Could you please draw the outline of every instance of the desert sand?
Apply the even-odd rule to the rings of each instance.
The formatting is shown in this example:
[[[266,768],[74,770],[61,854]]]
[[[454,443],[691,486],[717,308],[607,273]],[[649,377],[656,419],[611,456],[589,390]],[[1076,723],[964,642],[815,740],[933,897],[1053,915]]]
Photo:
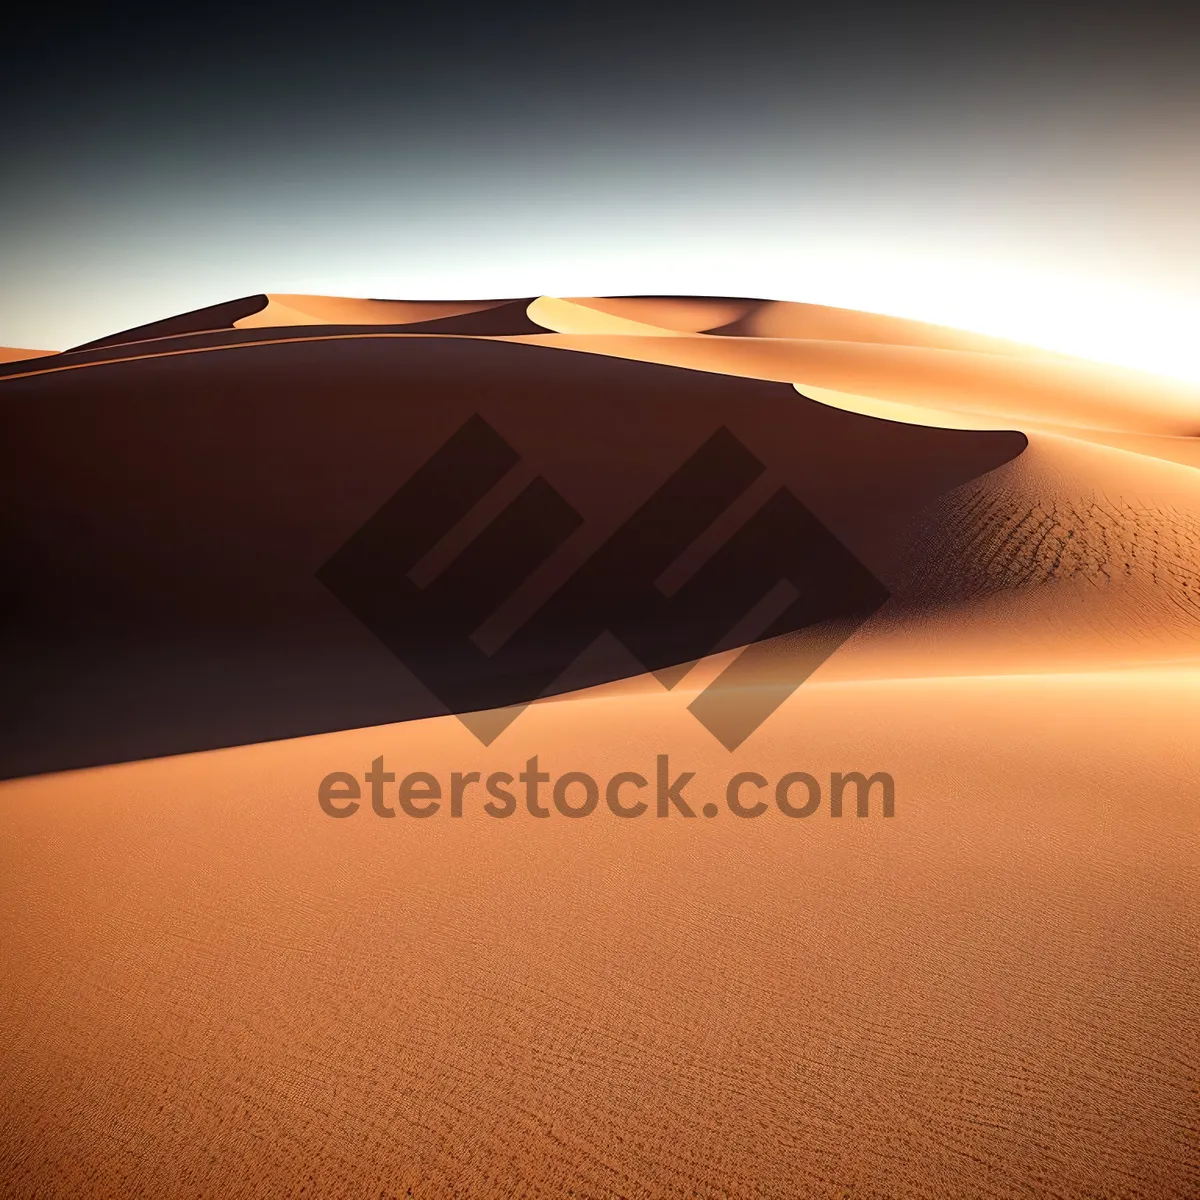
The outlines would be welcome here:
[[[13,572],[1,805],[0,1181],[18,1196],[1189,1197],[1200,1194],[1200,742],[1200,394],[1186,384],[897,318],[741,298],[641,297],[408,302],[260,295],[165,320],[50,357],[0,365],[3,536]],[[719,423],[733,434],[886,586],[889,598],[754,732],[730,752],[687,709],[737,650],[702,658],[670,691],[636,664],[565,678],[487,746],[413,683],[313,574],[472,413],[481,413],[586,520],[499,613],[512,629]],[[427,819],[376,817],[367,798],[347,820],[324,814],[317,790],[330,772],[461,773],[520,772],[534,754],[549,774],[688,771],[692,817],[618,819],[602,805],[586,819],[488,816],[479,789]],[[724,788],[737,772],[779,778],[854,771],[894,778],[895,812],[831,817],[828,791],[811,817],[734,815]],[[762,688],[790,675],[811,644],[804,629],[762,643]]]
[[[52,354],[52,351],[37,350],[28,348],[6,347],[0,346],[0,363],[23,361]]]

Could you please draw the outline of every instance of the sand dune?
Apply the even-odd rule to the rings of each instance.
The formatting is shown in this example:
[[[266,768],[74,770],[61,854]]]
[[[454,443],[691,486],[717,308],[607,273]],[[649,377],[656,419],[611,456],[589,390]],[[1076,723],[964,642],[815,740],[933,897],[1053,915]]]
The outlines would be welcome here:
[[[258,294],[223,303],[209,306],[126,330],[76,346],[72,350],[86,350],[103,348],[181,335],[208,333],[219,330],[233,328],[236,321],[262,309],[268,302],[266,295]]]
[[[762,302],[743,299],[724,299],[689,297],[648,297],[568,298],[539,297],[531,309],[531,315],[549,329],[559,332],[636,332],[651,328],[661,332],[697,333],[709,331],[732,322],[755,309]],[[610,316],[615,323],[607,326],[599,321],[592,327],[566,328],[564,322],[571,323],[571,315],[577,323],[586,320],[590,314],[592,320]],[[571,313],[577,309],[586,309],[588,313]]]
[[[534,332],[542,329],[524,316],[530,300],[422,301],[396,301],[285,294],[260,294],[212,306],[130,329],[71,348],[77,352],[160,341],[165,339],[216,333],[225,330],[283,329],[297,327],[412,327],[417,331],[490,335]]]
[[[1051,359],[1068,357],[1042,349],[1006,340],[909,319],[813,304],[772,301],[758,303],[736,319],[722,326],[711,328],[708,332],[729,336],[861,342]]]
[[[661,483],[665,464],[677,465],[723,425],[767,467],[767,479],[801,497],[886,585],[900,578],[890,550],[895,532],[944,492],[1014,459],[1027,445],[1020,433],[943,430],[881,422],[802,399],[788,386],[498,340],[402,336],[266,342],[48,371],[7,379],[0,513],[15,577],[8,604],[27,632],[10,656],[9,675],[33,705],[12,717],[0,745],[0,774],[21,774],[429,715],[441,710],[329,595],[313,574],[457,428],[477,413],[516,445],[574,511],[589,514],[589,528],[565,545],[545,585],[565,577]],[[82,651],[66,664],[46,652],[63,638]],[[357,463],[331,488],[326,463]],[[334,684],[343,671],[362,681],[349,692]],[[37,486],[47,475],[63,482],[53,492]],[[517,686],[504,703],[530,699]],[[619,658],[612,671],[628,675],[628,658]],[[199,663],[207,684],[193,686]]]
[[[1200,400],[1193,386],[896,318],[745,298],[638,297],[412,302],[263,294],[155,323],[0,373],[0,534],[9,571],[1,652],[9,685],[0,737],[0,981],[0,1178],[11,1195],[778,1197],[1200,1196],[1196,1079],[1200,1056],[1200,834],[1195,717],[1200,698]],[[660,593],[736,598],[751,560],[721,558],[780,487],[798,499],[887,593],[843,643],[842,610],[740,649],[672,659],[687,613],[659,647],[678,681],[670,690],[610,634],[543,689],[540,642],[505,660],[506,639],[631,524],[648,496],[668,495],[626,553],[678,529],[699,540],[655,579]],[[486,687],[467,671],[453,695],[529,707],[485,747],[330,589],[327,567],[417,477],[422,501],[380,544],[432,543],[384,572],[390,587],[425,570],[428,645],[461,624],[511,669]],[[550,774],[640,772],[653,807],[658,755],[693,778],[670,817],[487,815],[479,786],[428,819],[376,817],[364,782],[359,812],[340,821],[321,812],[317,790],[329,772],[409,772],[517,775],[534,754]],[[730,751],[689,710],[732,661],[755,665],[718,698],[745,706],[819,663],[775,713]],[[831,818],[832,773],[891,775],[895,813]],[[706,457],[702,487],[660,492],[719,426],[755,459]],[[803,771],[825,788],[811,818],[784,816],[773,785]],[[500,437],[420,472],[476,416]],[[725,785],[741,771],[745,801],[768,800],[761,818],[735,816]],[[480,534],[504,527],[504,554]]]
[[[275,327],[298,325],[402,325],[491,310],[509,302],[502,301],[395,301],[283,294],[269,294],[264,309],[234,321],[233,325],[238,328]]]
[[[46,356],[55,353],[50,351],[11,347],[0,347],[0,363],[20,361]]]
[[[556,322],[566,304],[668,332],[707,333],[721,336],[862,342],[1052,359],[1070,357],[1019,343],[914,320],[812,304],[731,298],[645,296],[641,297],[574,297],[564,300],[541,296],[535,303],[534,319],[541,320],[540,312],[552,317],[546,327],[559,332],[623,332],[618,326],[564,329]]]
[[[1157,662],[1200,661],[1200,473],[1181,464],[1058,435],[1030,433],[1030,446],[1017,460],[940,498],[914,521],[888,576],[894,580],[892,603],[822,670],[822,677],[918,676],[1092,670]]]
[[[543,335],[537,341],[567,349],[790,383],[807,394],[809,387],[865,396],[880,401],[928,409],[986,416],[988,427],[1031,421],[1047,421],[1062,425],[1190,437],[1200,434],[1197,391],[1194,385],[1144,373],[1061,358],[1054,360],[869,342],[659,335],[648,329],[637,337],[598,330],[594,332]]]
[[[569,334],[596,334],[654,336],[678,332],[673,327],[634,317],[622,306],[544,296],[536,299],[528,310],[531,318],[550,332]],[[648,312],[639,307],[632,310],[650,317],[660,317],[655,305],[647,305]]]

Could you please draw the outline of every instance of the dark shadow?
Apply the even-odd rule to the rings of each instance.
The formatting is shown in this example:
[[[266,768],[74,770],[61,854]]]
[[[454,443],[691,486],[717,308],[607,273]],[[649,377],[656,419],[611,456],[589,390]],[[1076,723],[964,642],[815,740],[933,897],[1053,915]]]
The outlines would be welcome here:
[[[797,595],[754,638],[863,615],[879,603],[889,582],[870,546],[933,498],[1013,458],[1026,444],[1021,434],[933,430],[875,421],[808,402],[788,386],[526,345],[423,337],[296,342],[135,361],[0,382],[0,539],[6,571],[0,596],[0,776],[9,777],[529,702],[538,696],[630,674],[630,660],[663,672],[704,652],[781,578]],[[668,597],[653,586],[659,571],[764,472],[773,484],[764,506]],[[432,577],[415,585],[409,571],[518,468],[527,478]],[[484,653],[471,633],[495,619],[514,592],[528,610]],[[615,653],[588,653],[585,679],[563,666],[606,640]]]
[[[122,331],[70,348],[66,353],[90,350],[161,338],[233,328],[234,322],[261,311],[266,307],[269,298],[264,294],[257,294],[187,312],[173,317]]]

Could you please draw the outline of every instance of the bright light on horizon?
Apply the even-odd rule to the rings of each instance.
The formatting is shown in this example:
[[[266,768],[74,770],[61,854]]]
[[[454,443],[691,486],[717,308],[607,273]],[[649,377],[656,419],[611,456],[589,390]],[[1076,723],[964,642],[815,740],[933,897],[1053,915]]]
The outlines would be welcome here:
[[[122,260],[119,246],[48,271],[28,270],[18,294],[0,295],[0,344],[58,350],[126,328],[256,292],[413,299],[662,294],[736,296],[803,302],[891,315],[985,334],[1080,357],[1200,384],[1200,276],[1191,287],[1170,278],[1120,277],[1111,262],[1095,269],[1043,260],[1030,250],[974,255],[890,237],[887,245],[864,243],[846,229],[822,243],[780,242],[768,253],[771,231],[721,245],[692,228],[679,232],[673,244],[633,231],[581,245],[578,236],[539,237],[520,227],[498,247],[489,228],[470,230],[439,263],[434,246],[412,255],[403,244],[386,245],[375,258],[348,238],[308,239],[307,255],[289,237],[265,244],[239,238],[208,258],[171,244],[168,231],[140,247],[135,260]]]

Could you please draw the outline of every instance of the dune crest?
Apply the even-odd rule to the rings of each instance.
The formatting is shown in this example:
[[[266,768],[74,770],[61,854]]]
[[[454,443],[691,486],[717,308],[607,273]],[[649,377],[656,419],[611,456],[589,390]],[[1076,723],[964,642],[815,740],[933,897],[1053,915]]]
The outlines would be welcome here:
[[[1088,428],[1111,429],[1167,436],[1194,436],[1200,432],[1200,390],[1182,381],[1076,360],[1041,358],[857,341],[717,337],[712,335],[659,335],[647,330],[643,336],[605,333],[554,333],[538,339],[544,344],[580,351],[794,384],[802,391],[809,386],[917,408],[979,414],[1002,419],[1001,424],[1034,420]]]
[[[264,308],[268,301],[265,294],[257,294],[205,307],[98,338],[71,348],[68,352],[93,350],[186,335],[204,334],[233,328],[236,321]]]

